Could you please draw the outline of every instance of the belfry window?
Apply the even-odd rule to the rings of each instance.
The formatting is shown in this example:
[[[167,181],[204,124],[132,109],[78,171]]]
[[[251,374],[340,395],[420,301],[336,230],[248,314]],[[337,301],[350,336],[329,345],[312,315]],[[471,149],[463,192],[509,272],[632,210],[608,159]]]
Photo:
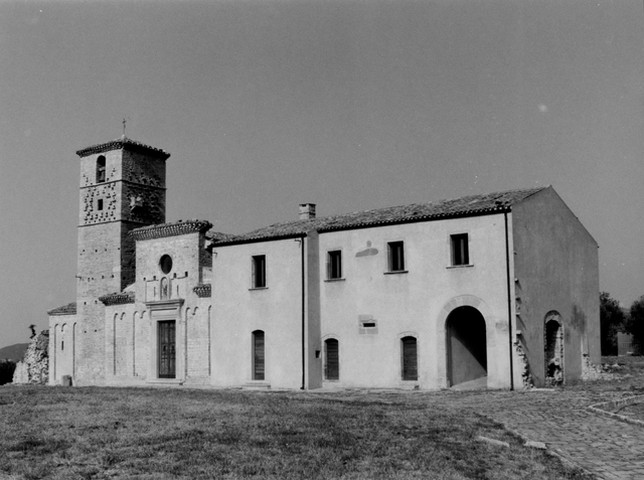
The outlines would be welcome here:
[[[96,183],[98,183],[105,182],[106,178],[106,161],[105,157],[101,155],[97,158],[96,169]]]

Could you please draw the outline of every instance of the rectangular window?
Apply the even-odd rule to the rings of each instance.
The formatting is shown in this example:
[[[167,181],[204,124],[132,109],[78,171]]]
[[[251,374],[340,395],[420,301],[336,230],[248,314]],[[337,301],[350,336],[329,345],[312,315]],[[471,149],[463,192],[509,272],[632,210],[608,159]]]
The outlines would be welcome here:
[[[97,210],[103,210],[103,199],[98,199],[97,202]]]
[[[469,265],[468,235],[466,232],[465,234],[461,234],[451,235],[451,258],[453,266],[464,265]]]
[[[252,288],[266,288],[266,255],[258,255],[252,257]]]
[[[340,249],[335,251],[329,251],[327,258],[327,279],[342,279],[342,257]]]
[[[388,242],[388,252],[389,272],[405,271],[404,246],[404,241],[397,241],[395,242]]]

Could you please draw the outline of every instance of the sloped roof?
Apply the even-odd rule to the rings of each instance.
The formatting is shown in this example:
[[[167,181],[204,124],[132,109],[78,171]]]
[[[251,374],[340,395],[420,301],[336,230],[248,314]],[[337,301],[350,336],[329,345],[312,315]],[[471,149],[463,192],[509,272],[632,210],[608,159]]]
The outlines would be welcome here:
[[[278,223],[240,235],[229,236],[213,242],[213,246],[219,246],[273,239],[302,236],[311,231],[325,232],[337,230],[344,230],[393,224],[409,223],[450,218],[472,216],[511,211],[511,206],[520,202],[526,198],[548,187],[538,187],[534,188],[511,190],[507,191],[467,196],[453,199],[382,208],[305,220]]]
[[[58,307],[48,311],[48,315],[74,315],[77,313],[77,309],[76,302],[74,302]]]
[[[213,226],[210,222],[202,220],[181,220],[173,222],[146,226],[135,229],[128,234],[136,240],[145,240],[161,238],[199,232],[200,233],[206,232]]]
[[[130,139],[124,135],[121,138],[109,141],[104,143],[91,146],[79,150],[75,153],[81,157],[83,157],[98,153],[126,148],[130,150],[154,155],[166,159],[171,156],[170,154],[158,148],[153,147],[131,139]]]

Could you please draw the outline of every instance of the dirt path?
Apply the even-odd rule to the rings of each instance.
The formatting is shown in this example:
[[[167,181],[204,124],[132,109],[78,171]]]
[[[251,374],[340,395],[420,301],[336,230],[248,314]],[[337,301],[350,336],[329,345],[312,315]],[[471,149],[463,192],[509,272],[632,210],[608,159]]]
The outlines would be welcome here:
[[[548,449],[600,478],[614,480],[644,479],[644,427],[624,422],[590,411],[587,407],[592,401],[578,393],[536,391],[516,394],[499,395],[498,402],[487,402],[474,408],[527,439],[546,443]]]

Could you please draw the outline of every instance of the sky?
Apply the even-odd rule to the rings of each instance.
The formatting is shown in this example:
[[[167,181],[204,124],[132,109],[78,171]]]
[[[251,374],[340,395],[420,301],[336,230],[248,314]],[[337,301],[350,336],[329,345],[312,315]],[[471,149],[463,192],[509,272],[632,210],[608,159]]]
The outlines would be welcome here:
[[[197,218],[211,221],[219,232],[240,233],[298,216],[298,203],[315,202],[319,216],[540,185],[552,185],[599,243],[600,287],[627,307],[644,293],[644,161],[644,94],[644,10],[641,0],[590,1],[584,0],[371,0],[87,1],[4,1],[0,1],[0,267],[0,346],[29,341],[28,324],[47,329],[47,310],[75,301],[79,166],[76,150],[121,137],[123,117],[127,119],[127,137],[172,153],[167,165],[167,221]]]

